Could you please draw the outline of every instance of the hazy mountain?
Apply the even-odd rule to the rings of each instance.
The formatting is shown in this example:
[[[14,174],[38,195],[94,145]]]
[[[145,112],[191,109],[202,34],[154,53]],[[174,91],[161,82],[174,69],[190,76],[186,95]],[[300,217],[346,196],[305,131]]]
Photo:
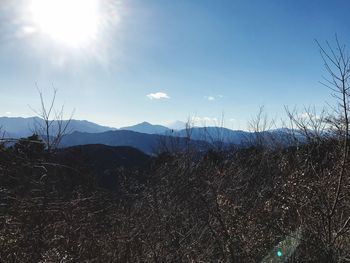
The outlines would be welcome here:
[[[180,121],[173,121],[175,122],[171,122],[166,125],[166,127],[167,127],[172,130],[181,130],[186,128],[186,122]]]
[[[151,154],[156,152],[162,149],[166,148],[170,150],[177,149],[175,150],[182,149],[186,146],[187,141],[185,138],[177,137],[177,138],[169,136],[154,134],[150,134],[142,133],[126,130],[117,130],[113,131],[109,131],[101,133],[96,133],[74,132],[65,136],[61,143],[61,147],[66,147],[79,145],[94,144],[101,144],[113,146],[130,146],[140,150],[147,154]],[[194,146],[199,150],[203,150],[208,149],[209,146],[207,142],[194,140],[190,142]]]
[[[120,128],[120,130],[127,130],[132,131],[149,134],[162,134],[168,131],[170,129],[166,127],[161,125],[154,125],[150,123],[146,122],[143,122],[132,126],[124,127]]]
[[[31,135],[36,130],[35,126],[36,127],[40,126],[43,122],[43,120],[37,117],[21,118],[23,117],[0,117],[0,126],[6,133],[6,137],[16,137],[14,138],[22,137],[26,137]],[[69,125],[68,132],[78,131],[81,132],[97,133],[116,129],[110,127],[102,126],[95,123],[84,120],[71,120]],[[57,122],[54,122],[52,126],[53,134],[57,127]],[[64,125],[66,122],[64,120]]]
[[[179,130],[173,129],[160,125],[154,125],[147,122],[143,122],[134,126],[124,127],[118,130],[114,128],[99,125],[92,122],[81,120],[71,120],[68,130],[68,135],[63,139],[62,144],[63,147],[69,146],[91,144],[102,144],[114,146],[129,146],[134,147],[146,153],[152,153],[159,148],[159,144],[165,142],[170,143],[181,147],[185,145],[186,139],[189,133],[192,140],[201,142],[202,143],[194,142],[192,143],[202,145],[204,142],[217,144],[219,142],[227,144],[233,144],[240,145],[253,140],[257,136],[249,132],[238,130],[232,130],[221,127],[194,127],[188,130],[184,129]],[[35,127],[43,123],[43,120],[37,117],[24,118],[18,117],[0,117],[0,127],[6,131],[6,137],[28,137],[35,131]],[[262,133],[262,136],[268,137],[272,134],[280,140],[285,139],[287,132],[284,128]],[[176,128],[186,124],[177,120],[171,127]],[[57,127],[57,122],[53,122],[51,134],[55,134]]]
[[[174,137],[175,136],[187,137],[190,133],[191,138],[195,140],[203,140],[209,142],[213,142],[218,141],[227,143],[240,144],[251,137],[251,135],[249,132],[238,130],[231,130],[226,128],[220,127],[194,127],[188,130],[184,129],[173,132]]]
[[[205,141],[209,143],[217,143],[219,142],[227,144],[244,145],[248,145],[254,142],[258,139],[264,139],[265,142],[276,142],[284,144],[288,144],[290,139],[291,131],[287,129],[278,129],[266,131],[261,132],[257,133],[239,130],[233,130],[221,127],[194,127],[188,130],[184,129],[179,131],[172,131],[169,135],[175,136],[186,137],[190,135],[191,139],[196,140],[200,140]],[[302,142],[304,138],[300,135],[296,135],[295,138]]]
[[[2,129],[6,134],[6,136],[13,137],[25,137],[30,135],[34,132],[31,131],[34,130],[35,124],[36,123],[40,121],[40,118],[34,117],[27,118],[17,117],[0,117],[0,126]]]

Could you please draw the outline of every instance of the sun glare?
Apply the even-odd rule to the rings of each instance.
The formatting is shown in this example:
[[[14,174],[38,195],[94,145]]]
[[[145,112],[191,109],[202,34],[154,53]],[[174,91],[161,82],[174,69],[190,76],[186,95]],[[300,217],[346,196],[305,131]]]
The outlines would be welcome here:
[[[39,32],[45,34],[55,41],[65,46],[72,48],[78,48],[87,45],[93,41],[96,40],[99,29],[99,11],[98,0],[31,0],[30,11],[35,29]]]

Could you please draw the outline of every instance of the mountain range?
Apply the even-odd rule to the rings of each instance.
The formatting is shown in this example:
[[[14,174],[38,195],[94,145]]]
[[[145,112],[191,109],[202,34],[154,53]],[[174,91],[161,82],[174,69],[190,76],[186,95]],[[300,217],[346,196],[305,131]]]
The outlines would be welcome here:
[[[5,133],[5,137],[10,137],[14,138],[27,137],[33,134],[37,129],[39,127],[44,124],[42,118],[34,117],[25,118],[21,117],[0,117],[0,126]],[[74,131],[95,133],[104,132],[110,130],[115,130],[115,128],[104,126],[99,125],[95,123],[84,120],[76,120],[72,119],[69,124],[68,129],[69,133]],[[58,125],[57,121],[54,121],[52,125],[52,132],[54,133],[57,129]],[[64,126],[68,121],[63,121]]]
[[[182,148],[186,146],[188,141],[187,138],[190,137],[192,145],[200,150],[208,149],[212,145],[217,145],[219,143],[227,145],[231,144],[240,145],[255,139],[256,134],[240,130],[233,130],[222,127],[194,127],[190,129],[175,129],[160,125],[154,125],[147,122],[143,122],[132,126],[124,127],[118,129],[101,125],[84,120],[71,120],[69,126],[68,131],[62,140],[61,145],[63,147],[92,144],[102,144],[112,146],[130,146],[140,150],[148,154],[154,153],[162,147],[170,149],[177,147]],[[37,117],[24,118],[18,117],[0,117],[0,126],[5,132],[5,137],[16,138],[27,137],[31,135],[35,132],[37,127],[43,124],[43,120]],[[287,133],[284,129],[280,129],[261,133],[262,137],[271,134],[277,135],[281,138]],[[53,122],[51,129],[53,135],[58,126],[58,122]],[[186,125],[182,122],[177,122],[173,125],[181,128]]]
[[[110,146],[130,146],[140,150],[148,154],[153,154],[165,150],[180,150],[187,146],[188,140],[182,137],[175,137],[164,135],[142,133],[128,130],[116,130],[112,131],[108,131],[99,133],[74,132],[63,137],[61,144],[62,147],[66,147],[91,144],[102,144]],[[208,142],[196,140],[191,140],[190,145],[200,151],[208,149],[210,146]]]

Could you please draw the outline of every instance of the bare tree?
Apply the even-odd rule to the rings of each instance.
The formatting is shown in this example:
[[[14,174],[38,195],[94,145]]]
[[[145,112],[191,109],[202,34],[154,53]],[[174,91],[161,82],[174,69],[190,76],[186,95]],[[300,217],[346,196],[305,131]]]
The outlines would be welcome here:
[[[324,47],[317,41],[324,64],[329,76],[328,78],[324,78],[323,85],[331,89],[333,97],[337,100],[337,105],[333,108],[335,112],[337,121],[333,121],[333,123],[337,123],[343,138],[343,147],[341,164],[333,200],[328,210],[327,221],[328,242],[334,244],[339,237],[348,231],[349,227],[350,217],[346,217],[341,221],[339,226],[334,226],[332,222],[343,198],[343,191],[344,187],[343,183],[345,174],[348,170],[349,140],[349,92],[350,62],[350,57],[345,45],[340,44],[337,36],[335,36],[336,44],[334,49],[327,41],[326,43],[327,49]],[[338,229],[332,229],[336,227]]]
[[[321,109],[318,113],[315,107],[304,107],[302,113],[296,108],[290,110],[286,105],[285,110],[289,123],[287,126],[291,136],[294,138],[294,142],[298,143],[302,141],[311,143],[312,142],[322,141],[323,138],[328,138],[328,134],[331,127],[328,122],[329,116],[325,109]]]
[[[324,47],[317,41],[328,77],[324,77],[321,83],[332,91],[332,95],[336,100],[336,106],[329,105],[332,113],[323,110],[317,113],[315,108],[305,107],[302,115],[295,109],[291,111],[285,108],[295,135],[300,135],[306,140],[306,144],[297,151],[297,159],[304,155],[303,162],[298,161],[295,172],[297,184],[300,188],[295,190],[301,192],[291,199],[297,209],[301,226],[308,240],[308,248],[318,247],[320,253],[324,253],[323,259],[329,262],[339,262],[344,256],[349,257],[349,251],[346,245],[349,239],[350,224],[349,201],[349,190],[350,186],[349,169],[349,99],[350,58],[345,46],[341,45],[337,37],[335,47],[331,46],[328,41]]]
[[[166,153],[190,153],[192,145],[192,135],[194,124],[194,119],[192,118],[190,116],[185,124],[185,126],[184,130],[177,131],[172,129],[164,135],[160,135],[158,139],[156,149],[155,147],[154,152],[155,154]]]
[[[41,105],[38,110],[31,108],[40,120],[36,122],[34,129],[34,133],[38,134],[44,141],[46,145],[47,151],[49,154],[58,147],[64,135],[70,131],[68,129],[74,114],[74,109],[67,120],[64,119],[64,104],[59,108],[55,108],[56,97],[57,93],[57,89],[53,89],[53,94],[51,100],[46,104],[42,91],[38,89]]]
[[[6,133],[6,132],[3,128],[3,126],[0,126],[0,147],[5,145],[5,139],[4,141]]]
[[[320,49],[320,53],[322,57],[324,64],[328,74],[328,77],[323,77],[323,79],[320,83],[328,88],[332,91],[332,96],[336,99],[337,103],[335,107],[331,107],[334,111],[336,117],[334,118],[332,122],[335,126],[341,130],[344,137],[344,147],[348,146],[349,142],[349,91],[350,63],[350,57],[345,45],[340,44],[337,36],[335,36],[336,41],[336,45],[334,49],[327,41],[326,43],[326,47],[323,47],[316,39],[316,42]]]
[[[224,113],[222,113],[220,119],[214,118],[214,127],[204,126],[204,132],[203,137],[204,135],[204,140],[210,142],[212,148],[218,151],[221,151],[225,149],[225,144],[227,143],[228,145],[229,140],[232,139],[234,142],[234,138],[230,138],[229,137],[225,129],[225,122]]]
[[[272,144],[271,143],[276,140],[275,139],[270,131],[274,126],[275,128],[275,120],[273,119],[268,118],[268,117],[264,110],[264,106],[260,106],[259,110],[257,115],[250,120],[248,124],[248,128],[251,133],[254,136],[248,136],[250,137],[246,138],[248,145],[265,146],[265,147]]]

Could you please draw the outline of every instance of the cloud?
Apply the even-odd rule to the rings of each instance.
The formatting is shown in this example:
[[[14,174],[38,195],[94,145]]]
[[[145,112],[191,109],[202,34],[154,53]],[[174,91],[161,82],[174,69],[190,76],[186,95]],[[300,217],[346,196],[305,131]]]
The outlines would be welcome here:
[[[158,100],[161,99],[170,99],[170,95],[169,97],[166,93],[162,92],[158,92],[154,93],[151,93],[147,95],[146,95],[149,99],[153,100],[154,99]]]
[[[205,96],[203,97],[209,101],[215,101],[215,100],[223,98],[223,95],[219,95],[215,96]]]
[[[4,113],[6,114],[4,115],[8,115],[7,116],[12,114],[12,112],[8,111]]]
[[[206,116],[204,117],[193,117],[191,120],[192,123],[196,126],[217,126],[219,121],[217,118],[206,117]]]
[[[316,115],[316,114],[304,112],[304,113],[299,114],[298,117],[301,119],[306,121],[307,120],[319,120],[320,118],[320,116]]]

